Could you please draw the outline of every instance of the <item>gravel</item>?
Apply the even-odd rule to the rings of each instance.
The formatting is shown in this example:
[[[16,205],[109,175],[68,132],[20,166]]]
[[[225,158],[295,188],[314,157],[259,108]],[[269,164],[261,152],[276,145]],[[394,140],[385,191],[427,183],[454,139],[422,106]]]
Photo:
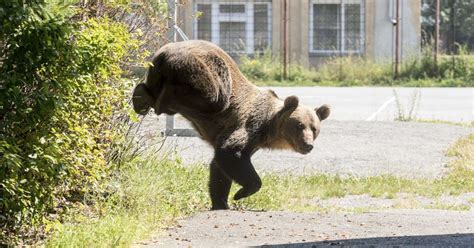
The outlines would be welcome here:
[[[408,122],[378,122],[356,121],[338,121],[330,120],[322,123],[321,133],[316,141],[314,150],[309,155],[302,155],[289,151],[271,151],[265,150],[257,152],[252,158],[253,164],[259,172],[289,173],[298,175],[316,173],[323,173],[345,175],[352,175],[360,177],[387,174],[408,178],[433,178],[440,177],[445,171],[449,158],[445,156],[447,149],[459,139],[474,132],[474,128],[445,124]],[[209,163],[213,155],[213,149],[197,137],[167,137],[162,150],[178,156],[186,164]],[[142,126],[139,131],[140,136],[156,141],[164,126],[164,116],[157,117],[149,115],[145,118]],[[188,125],[177,117],[177,124],[185,127]]]

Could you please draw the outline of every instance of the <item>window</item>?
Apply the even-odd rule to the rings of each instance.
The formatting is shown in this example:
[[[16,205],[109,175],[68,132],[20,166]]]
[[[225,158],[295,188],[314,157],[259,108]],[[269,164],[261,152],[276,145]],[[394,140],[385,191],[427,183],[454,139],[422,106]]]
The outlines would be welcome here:
[[[196,11],[200,13],[194,24],[194,37],[198,39],[207,40],[212,42],[218,45],[229,53],[235,55],[261,53],[271,45],[271,5],[270,1],[247,1],[243,0],[238,2],[223,2],[200,0],[195,5]]]
[[[262,52],[269,47],[270,43],[269,43],[271,35],[270,34],[270,18],[269,5],[265,4],[255,4],[254,9],[254,20],[253,24],[254,32],[254,49],[257,51]]]
[[[219,7],[220,13],[245,13],[245,5],[243,4],[220,4]]]
[[[364,46],[364,7],[363,0],[313,0],[310,10],[310,51],[313,53],[325,53],[329,54],[336,53],[359,53],[363,52]]]
[[[212,8],[211,4],[201,4],[197,6],[197,11],[201,13],[202,15],[198,20],[197,29],[198,27],[197,34],[197,39],[206,40],[210,40],[212,35],[211,30],[212,32],[211,26],[212,18]]]
[[[246,38],[246,22],[219,22],[219,41],[223,50],[235,53],[245,53],[246,43],[247,39]]]

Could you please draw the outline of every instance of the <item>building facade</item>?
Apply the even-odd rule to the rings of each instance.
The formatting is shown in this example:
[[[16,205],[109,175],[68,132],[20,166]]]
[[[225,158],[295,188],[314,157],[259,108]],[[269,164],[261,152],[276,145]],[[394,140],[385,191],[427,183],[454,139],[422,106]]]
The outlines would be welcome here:
[[[337,56],[361,56],[380,61],[390,61],[394,59],[395,47],[396,0],[288,0],[287,15],[287,43],[290,62],[313,67],[319,65],[328,59]],[[191,39],[201,39],[210,41],[220,46],[234,57],[246,54],[251,56],[268,50],[277,55],[281,55],[283,50],[283,28],[285,24],[283,9],[283,0],[187,0],[180,5],[178,13],[178,24]],[[400,48],[402,59],[418,55],[420,51],[421,27],[420,23],[421,5],[420,0],[400,0]]]

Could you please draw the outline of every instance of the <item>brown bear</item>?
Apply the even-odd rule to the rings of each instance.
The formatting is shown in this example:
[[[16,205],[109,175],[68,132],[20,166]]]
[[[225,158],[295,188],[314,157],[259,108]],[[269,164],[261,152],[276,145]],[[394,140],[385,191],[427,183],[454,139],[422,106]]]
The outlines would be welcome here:
[[[145,82],[136,86],[133,93],[133,104],[135,112],[144,115],[153,107],[156,114],[166,113],[172,115],[178,113],[190,121],[203,140],[209,143],[215,150],[214,157],[210,165],[210,178],[209,187],[212,204],[212,209],[228,209],[227,201],[232,180],[243,187],[233,196],[235,200],[250,196],[259,190],[262,183],[251,162],[251,156],[260,148],[279,149],[290,149],[303,154],[309,153],[313,148],[313,143],[320,131],[320,122],[328,117],[330,110],[327,104],[315,109],[300,104],[297,96],[290,96],[283,101],[272,91],[258,88],[246,79],[230,56],[217,46],[209,42],[194,40],[167,44],[160,49],[154,58]]]

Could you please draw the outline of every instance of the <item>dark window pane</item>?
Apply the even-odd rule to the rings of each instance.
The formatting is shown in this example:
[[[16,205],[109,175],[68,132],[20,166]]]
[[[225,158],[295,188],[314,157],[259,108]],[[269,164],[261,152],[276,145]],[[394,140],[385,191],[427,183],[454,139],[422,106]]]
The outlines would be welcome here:
[[[246,22],[220,22],[219,27],[220,47],[226,51],[230,53],[244,53],[246,45]]]
[[[362,22],[361,17],[361,8],[359,4],[345,4],[345,28],[344,32],[345,42],[345,50],[350,51],[361,51],[361,22]]]
[[[335,51],[340,50],[341,25],[340,22],[340,13],[341,11],[340,4],[314,4],[313,7],[313,50],[328,50]]]
[[[197,39],[206,40],[211,41],[212,39],[212,23],[211,25],[212,17],[212,9],[211,4],[198,4],[197,7],[197,11],[202,13],[197,22]]]
[[[269,45],[268,14],[268,5],[264,4],[255,4],[254,7],[254,48],[255,52],[263,52]]]
[[[245,13],[245,5],[241,4],[220,4],[219,7],[220,13]]]

